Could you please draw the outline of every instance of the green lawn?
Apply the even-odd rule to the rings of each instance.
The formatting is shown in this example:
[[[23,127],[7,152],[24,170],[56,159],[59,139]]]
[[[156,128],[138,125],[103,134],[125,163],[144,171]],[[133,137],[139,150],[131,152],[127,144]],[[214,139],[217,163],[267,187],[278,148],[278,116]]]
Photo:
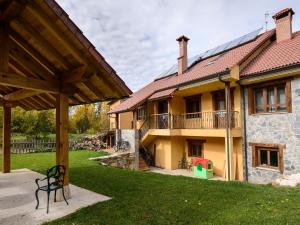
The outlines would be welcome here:
[[[151,224],[155,225],[164,224],[245,224],[300,224],[300,189],[274,188],[270,186],[251,185],[233,182],[209,181],[183,177],[175,177],[144,172],[136,172],[100,166],[96,162],[86,161],[88,157],[100,155],[100,153],[85,151],[70,152],[70,165],[71,183],[114,198],[110,201],[104,202],[82,209],[71,215],[59,220],[49,223],[55,225],[62,224],[71,225],[116,224],[120,225],[133,224]],[[26,167],[41,172],[52,165],[54,161],[54,153],[39,153],[35,154],[13,155],[12,160],[13,169]]]

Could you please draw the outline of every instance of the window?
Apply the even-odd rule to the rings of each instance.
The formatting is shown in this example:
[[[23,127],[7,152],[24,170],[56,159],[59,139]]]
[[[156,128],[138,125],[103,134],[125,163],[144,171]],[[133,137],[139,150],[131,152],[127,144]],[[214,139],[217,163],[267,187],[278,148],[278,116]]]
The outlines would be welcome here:
[[[256,144],[250,143],[251,146],[252,144],[252,163],[254,167],[263,167],[277,169],[283,172],[283,148],[285,148],[285,145],[271,144]]]
[[[145,120],[146,118],[146,107],[144,106],[142,106],[138,108],[137,111],[137,120]]]
[[[263,113],[286,112],[291,112],[291,81],[275,81],[277,82],[263,84],[258,87],[249,87],[249,114],[256,113]]]
[[[161,114],[168,113],[168,101],[166,100],[161,100],[163,101],[159,101],[158,104],[158,114]]]
[[[202,116],[200,116],[201,106],[201,96],[191,96],[193,97],[188,97],[184,100],[186,100],[186,118],[198,118]]]
[[[188,143],[189,144],[188,147],[188,156],[191,157],[203,157],[203,141],[191,140],[189,140]]]

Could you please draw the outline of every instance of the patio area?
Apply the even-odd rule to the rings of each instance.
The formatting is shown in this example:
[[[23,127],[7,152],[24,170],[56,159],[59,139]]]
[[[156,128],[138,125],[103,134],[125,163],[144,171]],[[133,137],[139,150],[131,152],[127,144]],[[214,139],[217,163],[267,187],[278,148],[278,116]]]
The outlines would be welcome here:
[[[150,172],[152,172],[162,174],[174,176],[184,176],[189,177],[196,178],[193,173],[193,171],[185,169],[179,169],[171,170],[155,167],[150,167]],[[223,181],[227,180],[223,177],[215,176],[209,179],[210,180],[215,180]]]
[[[68,206],[64,201],[54,203],[53,198],[54,194],[52,191],[49,209],[49,214],[46,213],[46,192],[39,192],[40,204],[39,209],[35,211],[36,201],[34,193],[36,189],[36,185],[34,181],[37,178],[43,178],[43,175],[28,169],[19,169],[6,174],[0,173],[0,224],[3,225],[26,225],[24,224],[36,225],[65,216],[72,213],[81,208],[100,202],[110,200],[111,198],[70,184],[72,198],[68,200],[69,204]]]

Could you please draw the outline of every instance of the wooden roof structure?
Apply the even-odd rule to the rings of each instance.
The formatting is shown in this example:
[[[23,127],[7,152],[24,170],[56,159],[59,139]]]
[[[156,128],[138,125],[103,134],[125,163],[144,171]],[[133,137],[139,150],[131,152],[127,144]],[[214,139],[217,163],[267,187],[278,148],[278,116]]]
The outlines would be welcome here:
[[[81,30],[71,21],[67,13],[53,0],[0,0],[0,54],[2,54],[0,61],[0,68],[3,67],[4,56],[8,51],[8,69],[0,69],[0,101],[3,103],[8,103],[12,106],[19,106],[26,110],[41,110],[55,108],[56,104],[55,97],[57,93],[66,93],[69,97],[68,101],[69,105],[76,105],[121,98],[130,95],[131,91],[101,55],[83,34]],[[8,32],[8,38],[4,35]]]
[[[65,171],[64,186],[68,187],[69,181],[69,159],[68,128],[69,106],[122,98],[128,96],[132,93],[112,68],[72,21],[64,10],[53,0],[0,0],[0,103],[3,107],[2,152],[2,173],[10,173],[11,163],[11,107],[19,106],[26,110],[40,110],[56,108],[56,165],[64,165]]]

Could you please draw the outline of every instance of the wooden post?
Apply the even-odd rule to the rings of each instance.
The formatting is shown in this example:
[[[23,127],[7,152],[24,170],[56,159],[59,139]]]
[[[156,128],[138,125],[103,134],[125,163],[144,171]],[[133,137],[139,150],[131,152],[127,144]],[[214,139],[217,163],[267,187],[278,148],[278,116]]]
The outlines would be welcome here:
[[[11,130],[11,107],[5,104],[4,103],[3,110],[3,124],[2,145],[2,161],[3,159],[2,166],[2,172],[5,173],[9,173],[10,171],[10,156],[11,152],[10,152]],[[8,73],[9,67],[9,24],[7,23],[0,23],[0,72],[4,73]]]
[[[61,93],[56,95],[56,101],[56,162],[57,164],[65,166],[66,170],[66,172],[64,182],[65,190],[65,194],[67,198],[70,198],[69,181],[69,157],[68,130],[68,115],[69,111],[68,110],[69,106],[68,99],[68,95]],[[62,196],[59,194],[57,198],[58,200],[62,200]]]
[[[9,106],[4,105],[3,110],[3,125],[2,144],[2,161],[3,159],[2,166],[2,172],[5,173],[9,173],[10,171],[11,164],[10,162],[11,154],[10,150],[11,138],[11,107]]]

